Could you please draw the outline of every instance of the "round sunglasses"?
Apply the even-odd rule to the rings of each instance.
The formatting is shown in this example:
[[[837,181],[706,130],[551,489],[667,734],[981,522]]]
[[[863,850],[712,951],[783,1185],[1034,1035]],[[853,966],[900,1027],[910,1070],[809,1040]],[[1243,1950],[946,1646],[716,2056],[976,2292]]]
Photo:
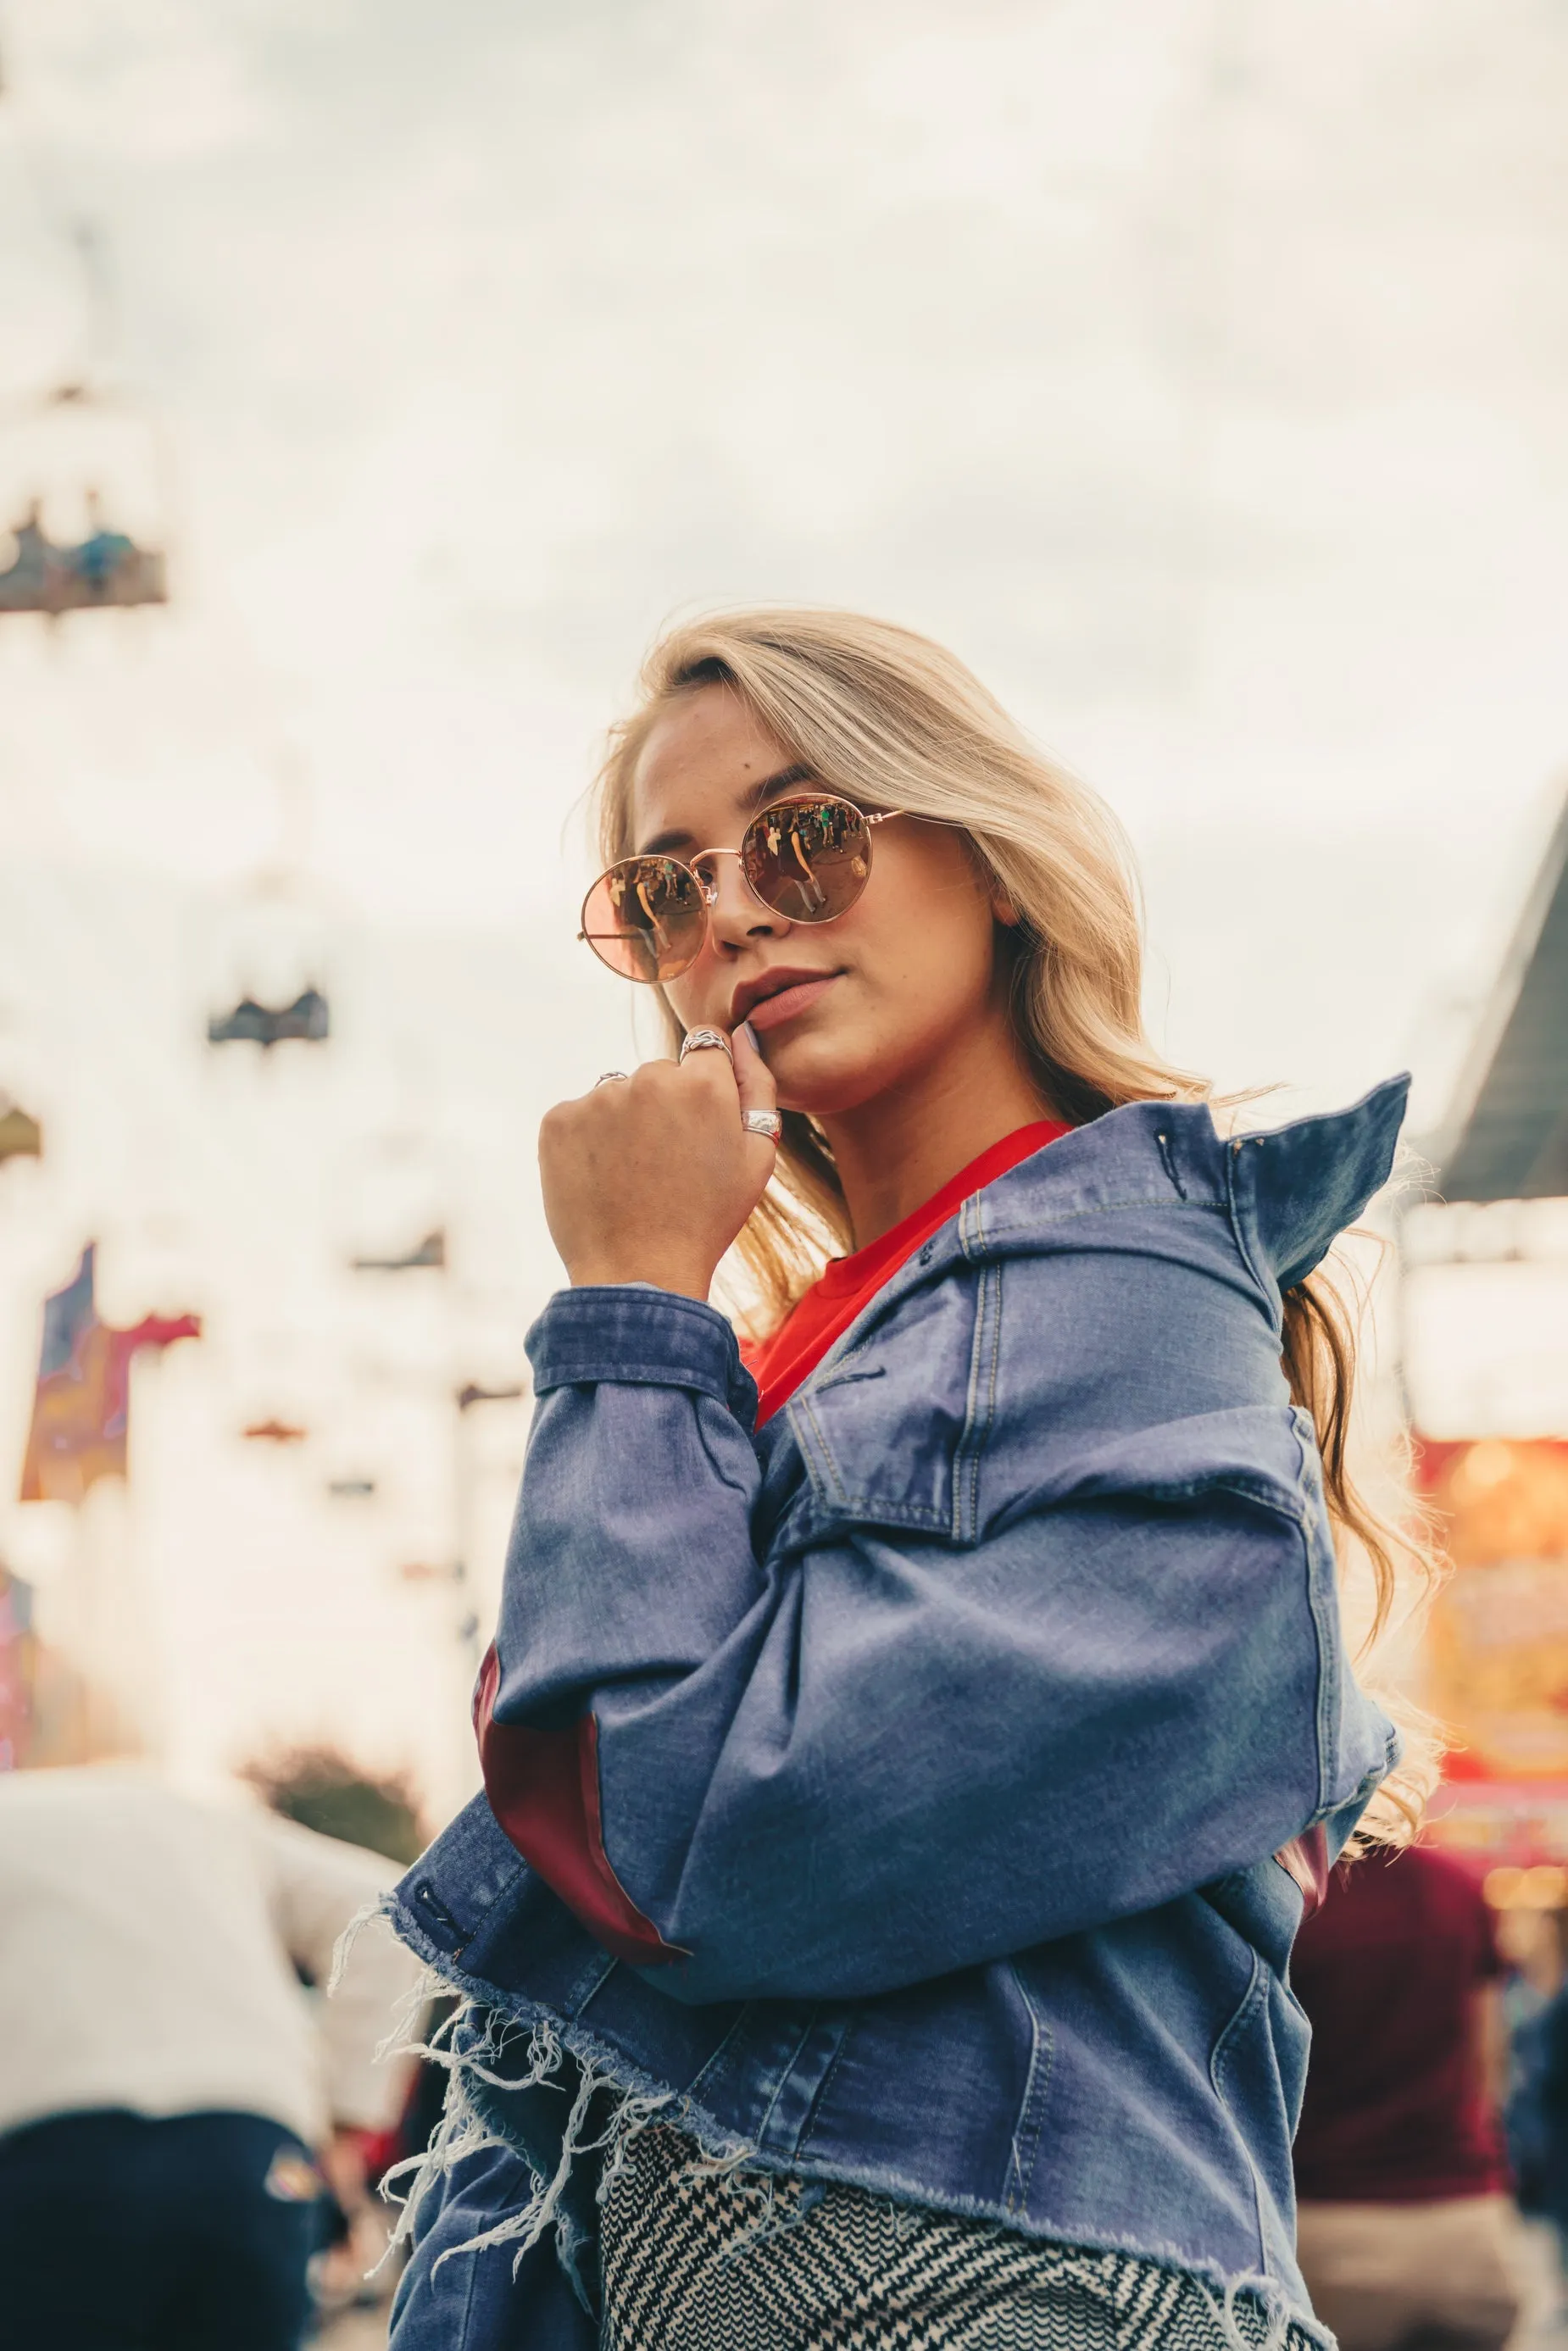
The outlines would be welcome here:
[[[823,924],[844,914],[861,896],[871,872],[871,828],[902,811],[868,813],[831,793],[802,793],[771,803],[747,823],[737,851],[705,850],[688,863],[668,855],[641,855],[619,861],[597,880],[584,900],[579,935],[610,968],[629,980],[653,985],[676,978],[692,966],[704,946],[717,890],[711,862],[723,854],[737,855],[747,886],[764,907],[793,923]]]

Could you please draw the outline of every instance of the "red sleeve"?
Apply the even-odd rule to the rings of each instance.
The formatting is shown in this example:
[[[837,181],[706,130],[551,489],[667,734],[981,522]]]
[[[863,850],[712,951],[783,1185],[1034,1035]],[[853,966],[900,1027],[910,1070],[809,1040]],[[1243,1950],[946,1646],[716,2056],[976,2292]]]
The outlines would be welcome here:
[[[612,1957],[637,1965],[657,1964],[687,1955],[668,1943],[622,1888],[604,1849],[601,1814],[597,1723],[591,1712],[566,1729],[546,1729],[495,1722],[493,1709],[499,1681],[498,1656],[493,1643],[484,1659],[474,1698],[474,1718],[486,1795],[497,1823],[517,1851]]]

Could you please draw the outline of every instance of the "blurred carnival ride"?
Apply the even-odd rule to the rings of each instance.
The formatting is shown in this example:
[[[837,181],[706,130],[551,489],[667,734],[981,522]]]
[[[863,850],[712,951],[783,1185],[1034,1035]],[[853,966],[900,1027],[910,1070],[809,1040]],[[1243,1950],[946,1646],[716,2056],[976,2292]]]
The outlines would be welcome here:
[[[163,605],[167,601],[168,472],[159,427],[152,411],[112,378],[115,323],[107,246],[99,226],[64,204],[20,91],[0,68],[0,102],[46,235],[54,247],[69,252],[79,293],[79,350],[73,361],[29,392],[13,392],[0,405],[0,436],[9,446],[6,474],[32,474],[34,487],[11,528],[9,560],[0,559],[0,615],[37,614],[55,622],[78,611]],[[132,500],[159,517],[150,545],[109,520],[100,486],[106,471],[131,489]],[[46,510],[63,499],[87,524],[79,537],[53,537],[46,522]]]
[[[131,607],[167,602],[163,553],[138,546],[129,535],[108,528],[101,519],[98,494],[89,489],[87,498],[91,528],[79,543],[60,545],[50,540],[43,528],[41,502],[36,500],[13,532],[15,550],[10,565],[0,569],[0,613],[32,612],[56,619],[69,611],[105,606]]]
[[[237,1042],[253,1043],[267,1050],[282,1042],[325,1043],[330,1033],[329,1006],[324,993],[309,985],[289,1005],[269,1008],[247,994],[227,1013],[209,1018],[206,1040],[214,1046]]]

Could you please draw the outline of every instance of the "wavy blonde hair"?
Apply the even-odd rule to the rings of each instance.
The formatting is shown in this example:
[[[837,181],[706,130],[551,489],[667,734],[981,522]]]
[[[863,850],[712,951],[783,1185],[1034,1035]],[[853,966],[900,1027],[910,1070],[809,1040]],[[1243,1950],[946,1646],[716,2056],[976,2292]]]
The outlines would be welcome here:
[[[790,759],[849,799],[930,817],[961,829],[981,870],[1019,920],[998,935],[1011,965],[1011,1000],[1018,1036],[1046,1099],[1074,1124],[1135,1100],[1210,1101],[1209,1085],[1165,1061],[1145,1035],[1142,1012],[1143,910],[1130,847],[1115,817],[1092,790],[1040,749],[957,657],[915,632],[848,611],[761,607],[717,613],[673,626],[655,643],[642,670],[638,707],[612,729],[595,789],[601,853],[609,863],[634,851],[632,796],[637,761],[655,716],[684,696],[715,685],[735,693]],[[1322,1270],[1285,1293],[1281,1357],[1292,1398],[1312,1416],[1343,1577],[1370,1576],[1370,1627],[1359,1654],[1365,1679],[1389,1625],[1410,1621],[1409,1594],[1430,1578],[1430,1554],[1419,1520],[1398,1525],[1367,1502],[1347,1464],[1361,1304]],[[776,1176],[737,1245],[771,1323],[852,1239],[831,1148],[812,1118],[787,1112]],[[1413,1836],[1438,1767],[1436,1729],[1396,1688],[1377,1693],[1404,1732],[1405,1758],[1364,1817],[1358,1842],[1398,1844]],[[677,1044],[682,1026],[660,989],[668,1035]]]

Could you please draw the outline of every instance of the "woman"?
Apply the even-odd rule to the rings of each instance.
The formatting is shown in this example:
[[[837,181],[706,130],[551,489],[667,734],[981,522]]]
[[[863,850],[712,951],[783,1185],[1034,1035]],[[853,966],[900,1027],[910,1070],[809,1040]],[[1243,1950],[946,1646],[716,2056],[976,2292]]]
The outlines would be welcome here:
[[[1197,1085],[1161,1061],[1141,1032],[1138,920],[1117,834],[1099,804],[1034,750],[956,659],[904,630],[840,613],[760,611],[675,630],[655,651],[601,778],[608,872],[588,896],[583,935],[613,969],[657,988],[683,1057],[606,1078],[545,1120],[539,1155],[549,1224],[570,1279],[529,1335],[538,1405],[498,1628],[476,1699],[486,1790],[403,1882],[399,1929],[467,2003],[451,2037],[448,2122],[416,2189],[397,2347],[527,2346],[1237,2346],[1314,2329],[1293,2254],[1290,2151],[1307,2039],[1285,1972],[1303,1903],[1345,1842],[1407,1830],[1425,1771],[1350,1674],[1334,1596],[1336,1536],[1372,1561],[1386,1603],[1392,1556],[1344,1476],[1350,1343],[1312,1270],[1388,1174],[1406,1089],[1396,1081],[1345,1114],[1222,1142]],[[709,1290],[737,1243],[764,1337],[742,1357]]]

